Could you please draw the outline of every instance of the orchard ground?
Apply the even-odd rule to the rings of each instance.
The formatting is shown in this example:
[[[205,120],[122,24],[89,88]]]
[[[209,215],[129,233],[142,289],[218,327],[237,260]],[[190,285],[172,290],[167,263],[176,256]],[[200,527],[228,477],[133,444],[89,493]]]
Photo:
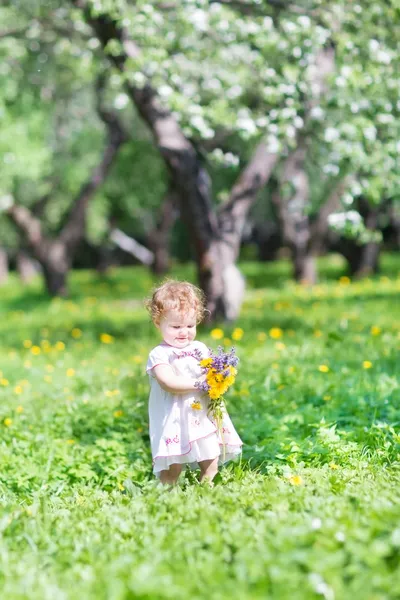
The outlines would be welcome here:
[[[1,289],[0,354],[1,499],[0,583],[2,600],[28,600],[233,599],[324,599],[382,600],[400,598],[400,437],[399,330],[400,258],[384,256],[381,275],[352,283],[347,277],[342,262],[335,256],[320,260],[321,283],[309,289],[290,282],[288,263],[246,263],[241,266],[247,277],[247,295],[241,318],[234,326],[200,327],[198,338],[211,346],[235,344],[241,362],[236,384],[227,397],[231,416],[245,444],[242,461],[222,469],[213,488],[199,484],[195,473],[189,471],[171,493],[162,488],[152,476],[147,417],[148,381],[143,369],[150,349],[159,341],[142,303],[155,281],[145,269],[120,269],[102,278],[91,272],[73,272],[70,299],[50,299],[43,295],[39,281],[25,288],[13,279]],[[192,267],[178,267],[171,275],[194,280]]]

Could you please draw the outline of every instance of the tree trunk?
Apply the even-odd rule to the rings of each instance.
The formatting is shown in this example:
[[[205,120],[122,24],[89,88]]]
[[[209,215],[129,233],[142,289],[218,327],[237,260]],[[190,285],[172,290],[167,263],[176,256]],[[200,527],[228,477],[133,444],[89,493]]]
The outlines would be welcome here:
[[[161,206],[158,221],[153,230],[148,233],[148,243],[149,247],[154,254],[154,259],[151,265],[152,272],[157,275],[162,275],[168,272],[170,268],[170,261],[169,242],[171,229],[177,217],[177,209],[178,201],[177,194],[170,190]]]
[[[16,268],[20,278],[23,283],[26,284],[30,282],[40,271],[40,264],[36,261],[31,258],[24,250],[18,250],[16,257]]]
[[[8,257],[7,253],[5,249],[0,247],[0,285],[5,284],[8,278]]]
[[[309,252],[308,248],[300,248],[297,246],[292,248],[293,274],[296,281],[308,285],[312,285],[317,282],[317,278],[316,257]]]

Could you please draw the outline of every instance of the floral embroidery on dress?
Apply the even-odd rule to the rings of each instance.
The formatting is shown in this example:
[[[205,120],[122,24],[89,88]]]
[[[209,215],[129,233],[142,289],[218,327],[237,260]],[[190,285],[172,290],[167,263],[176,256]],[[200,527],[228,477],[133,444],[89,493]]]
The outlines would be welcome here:
[[[198,361],[202,360],[202,353],[200,349],[196,348],[197,349],[187,351],[183,351],[179,352],[178,351],[174,351],[174,353],[178,359],[189,357],[193,357],[194,358]]]
[[[167,446],[170,444],[175,443],[179,443],[179,437],[177,434],[175,437],[171,439],[172,438],[167,438],[166,437],[165,442]]]

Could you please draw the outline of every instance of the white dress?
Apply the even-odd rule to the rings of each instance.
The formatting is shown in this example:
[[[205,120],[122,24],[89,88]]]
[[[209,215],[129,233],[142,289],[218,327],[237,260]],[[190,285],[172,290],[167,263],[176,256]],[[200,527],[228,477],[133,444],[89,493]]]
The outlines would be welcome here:
[[[198,341],[194,341],[181,350],[162,342],[150,352],[146,370],[150,377],[149,418],[151,447],[153,459],[153,470],[155,474],[168,469],[171,464],[186,463],[194,467],[201,461],[218,457],[220,464],[232,459],[241,453],[242,442],[235,429],[227,412],[223,412],[222,437],[211,417],[207,414],[208,400],[203,392],[192,392],[185,394],[172,394],[162,389],[154,376],[153,369],[156,365],[166,364],[171,366],[176,374],[197,378],[202,374],[197,358],[192,354],[196,350],[200,350],[203,359],[209,356],[208,346]],[[201,409],[197,407],[195,403],[200,403]]]

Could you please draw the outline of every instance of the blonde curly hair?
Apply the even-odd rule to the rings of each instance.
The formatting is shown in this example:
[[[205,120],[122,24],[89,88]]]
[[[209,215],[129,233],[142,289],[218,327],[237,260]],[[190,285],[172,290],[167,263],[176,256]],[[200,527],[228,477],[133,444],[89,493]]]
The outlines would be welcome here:
[[[145,306],[154,324],[158,326],[165,312],[173,310],[183,313],[193,310],[196,314],[196,321],[198,325],[204,318],[206,314],[205,301],[205,297],[202,291],[192,284],[184,281],[168,280],[153,290],[152,296],[145,301]]]

